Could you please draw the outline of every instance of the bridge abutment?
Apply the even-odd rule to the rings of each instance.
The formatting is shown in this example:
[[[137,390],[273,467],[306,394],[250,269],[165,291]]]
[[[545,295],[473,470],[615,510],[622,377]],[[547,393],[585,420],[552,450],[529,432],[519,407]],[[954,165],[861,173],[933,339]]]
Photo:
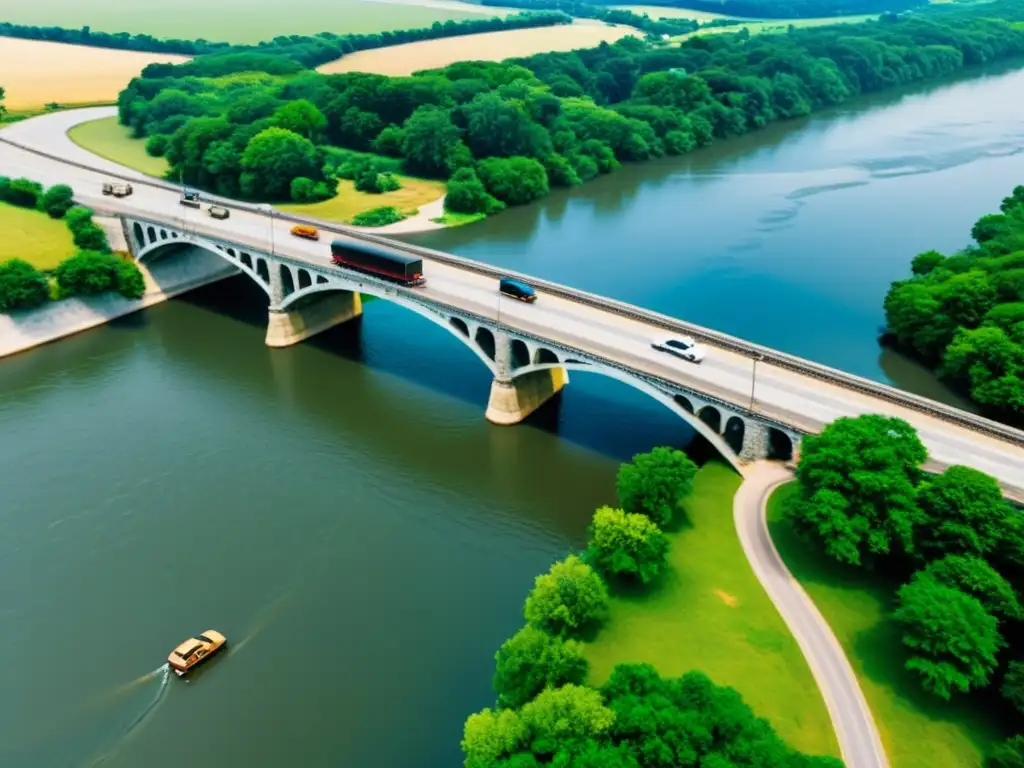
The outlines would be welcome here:
[[[350,320],[362,314],[362,303],[360,294],[353,291],[331,291],[312,295],[286,310],[276,310],[272,308],[269,312],[266,339],[267,347],[280,348],[294,345],[336,325]]]
[[[770,451],[770,442],[768,428],[762,423],[749,419],[745,419],[742,445],[739,454],[739,459],[744,462],[754,461],[768,458]]]

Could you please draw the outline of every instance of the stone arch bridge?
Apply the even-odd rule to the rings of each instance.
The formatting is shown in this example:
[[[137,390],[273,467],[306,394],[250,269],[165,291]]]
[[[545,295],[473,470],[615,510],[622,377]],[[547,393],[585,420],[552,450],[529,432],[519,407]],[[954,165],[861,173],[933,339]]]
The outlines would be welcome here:
[[[264,289],[270,302],[266,345],[273,347],[287,347],[362,314],[361,294],[370,295],[402,306],[441,326],[469,348],[492,373],[493,380],[485,417],[501,425],[518,424],[567,385],[569,371],[593,373],[613,378],[648,395],[684,420],[710,443],[741,473],[746,462],[766,458],[795,459],[802,434],[792,427],[697,390],[631,368],[611,360],[518,330],[486,317],[435,299],[421,289],[404,287],[325,262],[321,264],[139,218],[124,216],[121,222],[133,256],[139,263],[170,253],[175,246],[194,246],[219,256]]]

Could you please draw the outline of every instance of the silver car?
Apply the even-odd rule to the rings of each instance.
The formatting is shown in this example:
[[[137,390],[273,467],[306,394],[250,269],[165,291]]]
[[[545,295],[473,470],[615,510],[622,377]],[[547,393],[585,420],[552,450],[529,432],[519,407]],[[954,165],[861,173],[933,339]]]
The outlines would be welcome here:
[[[695,342],[695,340],[689,337],[684,337],[680,339],[670,339],[660,343],[656,342],[651,345],[653,349],[670,354],[687,361],[700,364],[706,356],[706,350]]]

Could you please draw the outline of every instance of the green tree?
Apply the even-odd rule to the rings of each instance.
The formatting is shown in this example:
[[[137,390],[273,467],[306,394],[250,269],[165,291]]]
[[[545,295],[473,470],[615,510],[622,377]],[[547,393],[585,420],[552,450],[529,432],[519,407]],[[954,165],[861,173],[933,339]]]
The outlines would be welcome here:
[[[493,681],[493,687],[498,696],[498,706],[505,708],[519,708],[546,688],[553,688],[569,683],[582,684],[586,678],[588,665],[579,642],[563,639],[531,626],[526,626],[502,645],[496,655],[496,669]]]
[[[75,246],[83,251],[98,252],[109,251],[109,244],[105,232],[97,225],[90,223],[73,232],[73,242]]]
[[[11,259],[0,264],[0,312],[8,312],[14,310],[35,308],[50,299],[48,282],[45,275],[28,262],[20,259]]]
[[[940,373],[968,387],[972,398],[1006,418],[1016,420],[1024,418],[1024,345],[1015,342],[1001,327],[985,326],[969,330],[961,328],[956,334],[946,351]]]
[[[145,146],[145,150],[148,155],[155,157],[162,157],[166,154],[170,141],[169,136],[162,134],[153,134],[147,140]]]
[[[534,158],[520,157],[501,158],[490,157],[478,162],[477,173],[488,193],[507,205],[522,205],[545,196],[549,193],[548,177],[544,166]]]
[[[0,85],[0,119],[6,116],[7,112],[5,105],[4,107],[5,92],[4,88]]]
[[[59,264],[54,273],[63,295],[93,295],[116,289],[126,280],[126,276],[122,276],[120,270],[121,259],[109,253],[83,250]],[[126,289],[134,287],[126,284]]]
[[[486,708],[480,712],[469,716],[465,724],[461,747],[466,758],[464,764],[465,768],[496,768],[500,763],[501,759],[520,750],[529,737],[529,729],[517,711],[508,709],[496,711]]]
[[[322,140],[327,127],[327,118],[314,104],[305,99],[296,99],[277,108],[272,117],[274,124],[278,127],[303,137],[314,144]]]
[[[73,205],[73,191],[71,187],[67,185],[60,184],[51,187],[45,192],[40,201],[41,208],[53,219],[61,219]]]
[[[274,127],[263,130],[250,140],[241,158],[242,175],[240,180],[242,192],[250,197],[271,200],[285,199],[289,195],[291,180],[299,176],[317,178],[319,174],[316,149],[310,140],[283,128]]]
[[[1024,661],[1016,660],[1008,663],[1006,671],[1000,691],[1004,698],[1008,700],[1020,713],[1024,713]]]
[[[1004,644],[998,629],[997,619],[987,612],[979,600],[954,588],[948,587],[927,576],[918,573],[909,583],[900,588],[897,594],[898,606],[893,616],[903,627],[902,642],[911,652],[905,666],[919,677],[922,688],[947,701],[956,692],[964,693],[987,685],[997,664],[997,653]]]
[[[247,91],[233,101],[226,111],[226,117],[230,122],[242,125],[249,124],[261,119],[270,117],[278,107],[280,103],[273,93],[262,88],[258,88]]]
[[[901,551],[912,552],[915,527],[923,517],[917,505],[915,484],[928,455],[915,430],[903,420],[871,414],[854,418],[843,417],[826,426],[820,435],[805,437],[797,472],[801,493],[786,512],[797,530],[820,546],[827,555],[841,562],[858,565],[871,558]]]
[[[976,598],[988,612],[1000,618],[1020,620],[1024,615],[1016,594],[1009,582],[984,560],[978,557],[958,555],[949,555],[929,564],[919,575],[932,578],[945,586],[957,589]]]
[[[141,298],[145,292],[145,284],[143,276],[137,265],[132,261],[124,259],[118,259],[115,269],[114,289],[124,297],[134,299]]]
[[[658,525],[663,527],[671,523],[680,509],[680,502],[691,490],[697,470],[697,465],[682,452],[668,447],[658,447],[647,453],[635,455],[630,463],[620,466],[616,482],[617,494],[624,510],[629,513],[645,515]]]
[[[665,568],[669,544],[667,537],[650,518],[642,514],[627,514],[622,510],[604,506],[596,511],[589,532],[589,543],[586,555],[587,561],[604,574],[638,580],[646,585],[658,578]]]
[[[472,168],[465,167],[457,170],[448,182],[444,205],[446,210],[458,213],[483,213],[490,214],[504,209],[505,205],[488,193],[486,189]]]
[[[993,745],[986,762],[986,768],[1024,768],[1024,735],[1017,735]]]
[[[478,94],[462,111],[466,126],[465,141],[475,157],[541,157],[552,152],[551,142],[546,130],[532,120],[526,109],[521,105],[502,99],[496,92]]]
[[[69,230],[73,233],[85,226],[92,224],[93,211],[83,206],[74,205],[65,213],[64,220]]]
[[[558,635],[578,633],[588,626],[600,623],[608,616],[608,595],[606,586],[598,574],[577,556],[571,554],[565,560],[555,563],[548,573],[537,577],[533,589],[527,598],[524,609],[524,615],[528,623]]]
[[[403,152],[412,170],[428,176],[445,177],[449,172],[449,158],[460,141],[461,133],[452,121],[448,110],[433,106],[424,106],[417,109],[405,122],[402,129],[403,137]]]
[[[559,688],[547,689],[522,707],[520,714],[522,721],[529,730],[534,742],[545,742],[549,744],[601,736],[609,730],[615,720],[614,713],[604,704],[600,692],[591,688],[572,684],[568,684]]]
[[[37,208],[43,192],[43,187],[40,183],[24,178],[17,178],[9,181],[3,192],[3,199],[14,205],[27,208]]]
[[[924,480],[918,488],[917,503],[923,515],[921,523],[915,530],[915,547],[919,555],[928,559],[941,557],[947,554],[960,554],[987,557],[1019,535],[1014,511],[1004,498],[1000,487],[994,478],[973,468],[957,465],[947,468],[942,474]]]

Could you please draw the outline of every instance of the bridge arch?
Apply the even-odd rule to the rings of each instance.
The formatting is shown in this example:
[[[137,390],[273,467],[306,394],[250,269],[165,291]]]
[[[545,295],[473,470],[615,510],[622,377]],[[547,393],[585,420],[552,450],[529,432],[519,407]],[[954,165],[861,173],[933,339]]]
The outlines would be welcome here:
[[[721,434],[703,420],[697,416],[674,396],[663,391],[643,380],[611,366],[587,362],[568,361],[558,365],[549,364],[533,365],[513,371],[513,379],[531,372],[556,368],[563,368],[569,371],[598,374],[620,381],[648,395],[680,417],[717,449],[724,459],[730,463],[739,473],[743,475],[743,466],[737,454]]]
[[[249,253],[219,245],[198,237],[187,235],[181,238],[174,238],[164,241],[158,239],[148,244],[136,253],[136,260],[140,262],[169,247],[186,244],[195,246],[220,257],[234,266],[254,280],[270,298],[269,272],[265,280],[256,270],[254,262]],[[141,231],[141,225],[136,221],[133,228],[138,227]],[[266,270],[265,261],[256,259],[261,262]],[[151,225],[148,230],[154,231]]]

